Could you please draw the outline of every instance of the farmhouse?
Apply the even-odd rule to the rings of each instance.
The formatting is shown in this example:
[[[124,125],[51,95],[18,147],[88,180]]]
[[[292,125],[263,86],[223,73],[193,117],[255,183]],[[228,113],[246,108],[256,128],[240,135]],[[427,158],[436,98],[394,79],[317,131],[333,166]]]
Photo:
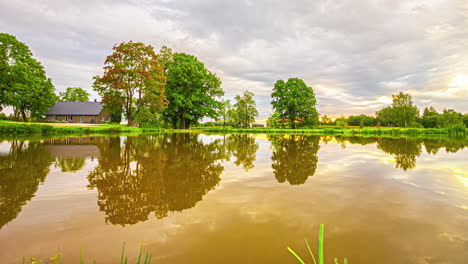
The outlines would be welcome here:
[[[100,123],[108,121],[111,121],[111,116],[103,110],[102,103],[94,101],[96,102],[57,102],[54,106],[50,108],[46,114],[47,120],[52,121],[67,121],[73,123]]]

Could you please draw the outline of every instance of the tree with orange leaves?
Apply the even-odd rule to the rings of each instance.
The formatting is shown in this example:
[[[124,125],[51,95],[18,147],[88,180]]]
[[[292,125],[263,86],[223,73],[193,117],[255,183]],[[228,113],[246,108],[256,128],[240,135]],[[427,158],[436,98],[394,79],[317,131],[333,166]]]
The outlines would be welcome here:
[[[152,46],[139,42],[123,42],[113,47],[114,52],[107,58],[104,64],[104,75],[94,77],[94,90],[98,92],[103,98],[104,109],[111,113],[123,107],[129,126],[136,122],[140,122],[155,119],[160,111],[164,109],[166,105],[165,94],[165,87],[166,79],[163,66],[160,62]],[[120,101],[120,106],[114,103]]]

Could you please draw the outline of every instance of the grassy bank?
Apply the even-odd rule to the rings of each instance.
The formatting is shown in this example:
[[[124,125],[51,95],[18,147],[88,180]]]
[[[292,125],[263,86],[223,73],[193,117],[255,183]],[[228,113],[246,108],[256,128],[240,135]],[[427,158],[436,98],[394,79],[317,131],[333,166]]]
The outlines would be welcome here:
[[[464,135],[468,134],[468,129],[459,127],[455,128],[383,128],[371,127],[367,128],[349,127],[342,128],[340,127],[320,127],[312,129],[300,129],[278,128],[249,128],[245,129],[237,128],[209,127],[201,127],[197,129],[203,132],[218,133],[253,133],[276,134],[283,134],[288,133],[301,134],[324,135],[337,135],[350,136],[363,135],[386,136],[424,135]]]
[[[73,134],[79,135],[86,134],[107,134],[130,133],[136,133],[157,132],[162,130],[160,128],[144,127],[145,128],[133,127],[129,127],[125,125],[115,124],[91,125],[81,126],[73,124],[67,124],[59,123],[61,124],[49,123],[30,123],[6,121],[0,121],[0,135],[42,134],[62,134],[66,135]]]

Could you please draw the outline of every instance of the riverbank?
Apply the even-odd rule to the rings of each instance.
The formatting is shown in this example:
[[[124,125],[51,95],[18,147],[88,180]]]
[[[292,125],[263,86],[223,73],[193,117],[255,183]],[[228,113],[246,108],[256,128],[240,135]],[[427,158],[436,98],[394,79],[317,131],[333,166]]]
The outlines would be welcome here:
[[[139,133],[160,132],[162,129],[158,127],[146,127],[142,128],[138,127],[129,127],[125,125],[115,124],[85,124],[51,123],[30,123],[7,121],[0,121],[0,135],[34,134],[107,134],[130,133]]]
[[[356,127],[333,127],[329,126],[310,129],[269,128],[250,128],[244,129],[240,128],[220,127],[196,127],[187,130],[167,129],[156,127],[129,127],[125,125],[117,124],[91,124],[45,123],[30,123],[6,121],[0,121],[0,135],[54,134],[64,134],[66,135],[73,134],[81,135],[96,134],[145,133],[162,132],[170,132],[183,133],[187,132],[216,133],[222,134],[231,133],[273,134],[300,134],[321,135],[366,136],[411,136],[446,135],[455,136],[468,134],[468,129],[463,127],[443,128],[410,128],[366,127],[362,128]]]
[[[278,128],[251,128],[243,129],[239,128],[207,127],[200,127],[195,129],[203,132],[216,133],[250,133],[273,134],[300,134],[323,135],[334,135],[353,136],[362,135],[385,136],[391,136],[424,135],[464,135],[468,134],[468,129],[463,127],[449,128],[402,128],[394,127],[390,128],[386,127],[367,127],[363,128],[355,127],[332,127],[329,126],[325,127],[320,127],[312,129],[300,129]]]

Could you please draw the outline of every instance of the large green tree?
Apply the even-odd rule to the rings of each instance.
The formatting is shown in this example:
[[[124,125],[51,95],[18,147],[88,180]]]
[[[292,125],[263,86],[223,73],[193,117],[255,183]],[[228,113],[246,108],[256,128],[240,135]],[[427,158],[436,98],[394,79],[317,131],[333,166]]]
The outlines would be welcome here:
[[[168,102],[168,106],[165,110],[164,115],[166,121],[171,121],[174,128],[178,127],[182,129],[189,128],[191,124],[198,122],[202,118],[207,117],[216,118],[218,110],[222,104],[219,99],[224,93],[221,87],[221,82],[219,78],[208,70],[203,63],[198,60],[195,56],[183,53],[174,53],[172,62],[168,63],[166,95]]]
[[[129,125],[133,125],[134,121],[143,122],[156,118],[158,114],[165,106],[165,85],[166,79],[163,66],[160,62],[152,46],[139,42],[133,42],[131,41],[122,43],[113,47],[114,52],[105,60],[103,76],[95,76],[94,88],[103,98],[104,109],[117,110],[119,103],[122,103]]]
[[[82,88],[78,87],[68,87],[65,92],[61,92],[59,95],[60,99],[60,101],[65,102],[88,102],[90,94],[87,91]]]
[[[21,114],[24,121],[28,121],[28,116],[35,118],[40,118],[55,102],[57,98],[54,92],[54,87],[52,84],[51,79],[47,77],[44,69],[40,62],[33,58],[33,55],[27,45],[17,40],[14,36],[4,33],[0,33],[0,109],[4,106],[13,106],[16,118]]]
[[[256,104],[254,98],[253,99],[254,94],[248,91],[244,91],[243,96],[239,95],[235,96],[235,103],[233,106],[233,111],[231,111],[231,119],[236,126],[243,128],[248,128],[255,120],[258,115],[258,111],[256,108]]]
[[[279,79],[275,84],[273,90],[271,103],[274,109],[279,115],[280,118],[287,119],[291,128],[296,128],[297,125],[304,126],[316,126],[318,123],[318,113],[316,109],[316,102],[315,95],[311,87],[307,86],[304,81],[298,78],[291,78],[286,82]]]

